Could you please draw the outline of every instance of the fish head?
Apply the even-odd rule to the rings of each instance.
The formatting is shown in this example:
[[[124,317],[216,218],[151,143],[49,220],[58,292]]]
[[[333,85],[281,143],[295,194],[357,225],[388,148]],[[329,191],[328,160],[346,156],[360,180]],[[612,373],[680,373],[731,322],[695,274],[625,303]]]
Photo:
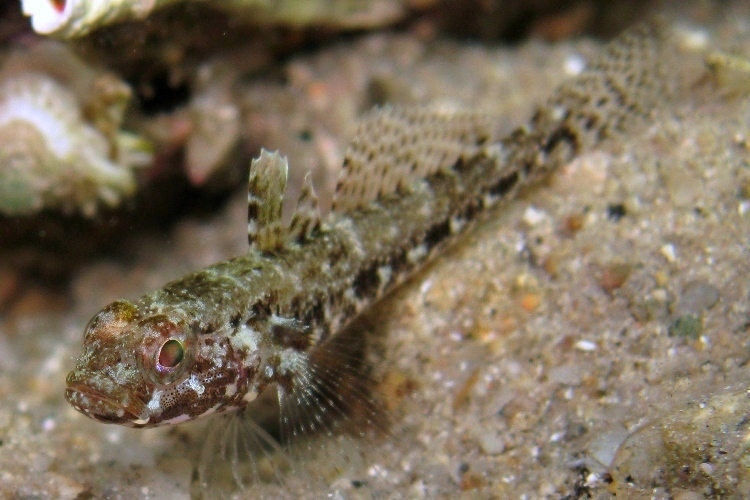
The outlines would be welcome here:
[[[215,358],[222,346],[215,346],[211,335],[199,335],[196,323],[179,310],[145,315],[134,302],[119,300],[109,305],[92,318],[85,330],[83,352],[67,378],[66,399],[77,410],[96,421],[133,427],[150,427],[183,422],[229,407],[240,397],[238,385],[248,378],[248,366]]]

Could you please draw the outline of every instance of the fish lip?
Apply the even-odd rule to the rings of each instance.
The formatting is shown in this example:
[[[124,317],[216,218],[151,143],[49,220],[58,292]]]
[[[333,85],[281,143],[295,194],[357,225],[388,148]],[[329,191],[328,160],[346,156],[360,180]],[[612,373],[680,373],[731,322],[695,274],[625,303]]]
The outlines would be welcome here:
[[[150,419],[148,407],[139,400],[132,398],[127,398],[129,403],[124,403],[119,399],[107,395],[101,387],[115,383],[107,378],[93,377],[82,379],[72,372],[68,378],[65,398],[75,409],[88,417],[99,422],[134,427],[142,427],[147,425]]]

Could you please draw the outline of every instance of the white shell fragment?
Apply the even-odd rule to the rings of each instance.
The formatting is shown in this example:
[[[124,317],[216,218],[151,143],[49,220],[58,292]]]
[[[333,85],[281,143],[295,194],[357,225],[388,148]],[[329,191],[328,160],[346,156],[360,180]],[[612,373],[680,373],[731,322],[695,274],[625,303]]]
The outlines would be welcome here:
[[[7,215],[28,215],[46,208],[61,209],[66,212],[79,211],[88,216],[94,216],[99,205],[114,206],[136,189],[133,168],[151,161],[148,144],[137,136],[119,130],[126,104],[130,97],[130,88],[112,75],[92,70],[59,45],[49,43],[11,57],[0,70],[0,213]],[[56,64],[46,67],[54,59]]]
[[[292,25],[327,24],[348,28],[357,28],[381,25],[398,20],[404,13],[404,8],[398,0],[278,0],[271,2],[264,0],[21,0],[23,13],[31,19],[32,26],[37,33],[65,38],[74,38],[86,35],[98,28],[126,20],[143,19],[159,8],[173,3],[190,2],[211,3],[218,8],[226,9],[252,20],[283,23]]]
[[[21,0],[23,13],[31,18],[32,26],[37,33],[44,34],[52,34],[64,38],[82,36],[87,34],[96,28],[113,22],[146,17],[153,9],[180,0]]]

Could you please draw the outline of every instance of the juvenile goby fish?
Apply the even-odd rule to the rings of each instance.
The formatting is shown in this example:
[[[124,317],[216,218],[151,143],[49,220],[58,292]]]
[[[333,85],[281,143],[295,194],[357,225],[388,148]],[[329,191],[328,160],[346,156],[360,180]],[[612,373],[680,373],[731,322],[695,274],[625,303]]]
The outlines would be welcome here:
[[[319,408],[322,404],[310,402],[314,394],[335,392],[336,386],[314,353],[335,338],[357,315],[410,276],[490,208],[556,168],[571,161],[580,151],[626,129],[630,122],[646,119],[672,95],[675,77],[665,72],[662,62],[673,52],[666,29],[658,22],[637,27],[618,38],[576,78],[561,87],[525,127],[503,138],[496,137],[496,121],[475,112],[385,108],[372,112],[362,124],[348,150],[330,214],[323,218],[318,216],[317,202],[308,177],[291,221],[284,225],[281,215],[288,168],[285,158],[265,151],[251,164],[248,201],[248,229],[250,248],[246,254],[188,275],[134,301],[119,300],[101,310],[86,327],[83,353],[67,379],[66,399],[81,413],[100,422],[144,428],[179,423],[213,414],[242,408],[270,386],[277,388],[282,399],[292,397],[294,403]]]

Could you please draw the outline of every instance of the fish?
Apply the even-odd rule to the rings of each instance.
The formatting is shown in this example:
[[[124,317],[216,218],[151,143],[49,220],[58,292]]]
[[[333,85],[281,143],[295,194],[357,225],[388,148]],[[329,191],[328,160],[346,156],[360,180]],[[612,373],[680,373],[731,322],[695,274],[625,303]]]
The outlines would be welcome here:
[[[478,112],[427,107],[403,108],[388,106],[370,112],[362,121],[346,153],[330,212],[323,217],[308,174],[290,222],[282,218],[289,164],[281,154],[264,150],[251,164],[248,187],[248,253],[192,273],[138,299],[115,301],[96,314],[85,328],[83,351],[67,378],[65,398],[77,411],[99,422],[141,428],[178,424],[232,411],[244,415],[243,409],[269,391],[276,391],[281,409],[281,426],[294,436],[327,427],[328,414],[346,418],[350,399],[368,405],[372,398],[359,385],[363,364],[347,349],[357,332],[340,339],[354,321],[487,216],[497,207],[602,141],[628,131],[636,123],[647,123],[653,112],[678,94],[682,80],[667,60],[679,53],[670,29],[661,20],[634,26],[608,45],[578,76],[563,84],[533,115],[528,124],[503,137],[497,120]],[[261,438],[260,447],[273,439]]]

